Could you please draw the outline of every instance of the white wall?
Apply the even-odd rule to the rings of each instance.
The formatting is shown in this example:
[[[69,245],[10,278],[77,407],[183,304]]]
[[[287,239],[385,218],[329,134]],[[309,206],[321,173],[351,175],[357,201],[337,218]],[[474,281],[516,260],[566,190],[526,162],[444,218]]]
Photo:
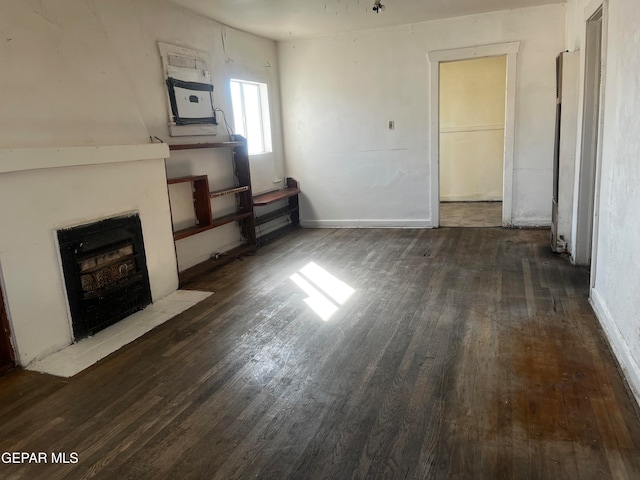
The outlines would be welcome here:
[[[427,51],[515,41],[520,41],[516,101],[516,127],[514,173],[513,223],[523,225],[550,223],[555,102],[555,55],[564,48],[565,7],[556,5],[499,12],[333,36],[283,42],[279,44],[286,158],[289,175],[301,181],[301,220],[307,226],[431,226],[428,122],[429,100]],[[386,130],[388,120],[395,120],[395,131]]]
[[[0,121],[0,147],[36,147],[129,144],[148,143],[148,132],[138,107],[135,95],[116,52],[91,6],[92,2],[63,0],[44,1],[27,0],[19,2],[3,2],[0,23],[1,32],[0,55],[5,66],[0,81],[0,101],[3,111]]]
[[[229,123],[233,126],[229,86],[229,79],[236,78],[267,83],[273,112],[272,125],[274,153],[270,155],[251,157],[253,190],[257,193],[274,188],[273,179],[283,177],[281,121],[278,106],[280,101],[277,50],[275,42],[232,29],[214,21],[188,12],[166,1],[148,0],[111,0],[107,2],[95,2],[95,14],[116,55],[139,106],[140,111],[150,135],[158,136],[169,143],[186,143],[184,138],[170,138],[167,127],[166,90],[157,43],[159,41],[207,53],[207,65],[211,72],[214,89],[213,95],[215,104],[226,112]],[[219,118],[218,140],[224,140],[227,132]],[[195,137],[187,139],[193,143],[216,140],[209,137]]]
[[[567,6],[566,27],[566,50],[573,51],[579,50],[584,39],[584,23],[583,15],[587,0],[568,0],[566,4]]]
[[[441,62],[440,67],[440,186],[439,192],[440,201],[502,201],[503,189],[504,138],[506,85],[506,56],[500,56],[453,62]]]
[[[637,54],[640,44],[640,10],[635,0],[609,0],[604,73],[605,79],[600,191],[598,206],[599,214],[596,219],[597,231],[597,246],[592,257],[594,281],[591,297],[596,312],[637,399],[640,399],[640,280],[640,251],[638,247],[640,239],[640,188],[640,136],[640,59]],[[584,45],[585,9],[592,11],[596,2],[576,1],[571,10],[573,17],[568,17],[568,25],[573,26],[575,34],[569,40],[579,48]]]

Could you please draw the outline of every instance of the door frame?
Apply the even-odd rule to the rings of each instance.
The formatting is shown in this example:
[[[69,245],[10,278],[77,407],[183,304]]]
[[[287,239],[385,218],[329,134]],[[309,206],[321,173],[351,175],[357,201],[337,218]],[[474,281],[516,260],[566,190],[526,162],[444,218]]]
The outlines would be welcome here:
[[[432,51],[427,53],[429,68],[429,134],[430,146],[429,155],[431,198],[431,221],[433,229],[439,227],[440,222],[439,201],[439,184],[440,142],[439,138],[440,122],[439,116],[440,84],[440,63],[499,56],[506,56],[505,126],[504,139],[502,227],[512,226],[513,178],[513,172],[515,141],[515,109],[516,89],[517,55],[520,46],[520,42],[503,43],[462,48]]]
[[[597,256],[599,206],[604,108],[605,75],[607,34],[607,0],[593,0],[584,10],[584,59],[582,77],[582,96],[580,132],[578,137],[579,153],[576,158],[580,159],[576,169],[575,220],[575,230],[572,236],[575,240],[571,260],[576,265],[591,265],[590,286],[594,287],[595,283]],[[601,22],[599,37],[593,38],[592,25]],[[599,84],[596,91],[593,81],[594,69],[599,69]]]

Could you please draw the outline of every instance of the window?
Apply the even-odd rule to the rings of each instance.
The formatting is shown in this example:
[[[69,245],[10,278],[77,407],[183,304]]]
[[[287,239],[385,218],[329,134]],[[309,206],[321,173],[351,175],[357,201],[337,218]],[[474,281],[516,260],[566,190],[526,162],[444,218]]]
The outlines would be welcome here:
[[[242,135],[247,138],[248,155],[268,153],[272,152],[272,147],[267,84],[234,79],[230,81],[231,97],[232,101],[235,133]]]

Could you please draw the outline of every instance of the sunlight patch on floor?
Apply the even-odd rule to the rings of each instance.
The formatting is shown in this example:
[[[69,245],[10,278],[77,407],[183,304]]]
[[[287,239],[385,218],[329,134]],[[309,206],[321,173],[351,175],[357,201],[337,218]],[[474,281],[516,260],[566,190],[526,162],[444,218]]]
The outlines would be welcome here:
[[[290,279],[304,291],[308,296],[305,302],[322,320],[327,321],[338,311],[339,307],[345,303],[356,291],[345,283],[325,270],[314,262],[311,262],[289,277]]]

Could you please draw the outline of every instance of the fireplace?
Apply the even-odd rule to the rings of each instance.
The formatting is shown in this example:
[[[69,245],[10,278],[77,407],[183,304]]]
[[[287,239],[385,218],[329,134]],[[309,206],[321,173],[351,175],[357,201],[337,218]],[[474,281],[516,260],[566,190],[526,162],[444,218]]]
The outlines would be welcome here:
[[[5,205],[0,243],[0,276],[7,314],[18,364],[25,367],[67,347],[77,338],[97,329],[76,327],[77,333],[73,331],[70,305],[80,302],[81,280],[74,281],[72,272],[79,269],[74,258],[74,246],[69,252],[64,247],[74,234],[62,234],[58,242],[57,232],[62,229],[68,230],[107,218],[137,214],[142,225],[143,235],[133,247],[136,268],[141,268],[151,288],[151,299],[156,302],[177,290],[178,282],[174,242],[166,182],[165,158],[169,157],[168,145],[160,143],[135,144],[135,140],[128,140],[132,144],[61,147],[0,149],[0,201]],[[61,266],[61,251],[58,245],[63,245],[62,257],[66,258],[68,277],[66,281]],[[136,293],[141,299],[135,309],[149,301]],[[74,318],[78,318],[79,307],[73,305]],[[111,335],[103,330],[101,337],[120,335],[115,331]],[[29,201],[15,201],[25,196],[29,191]],[[75,297],[70,303],[68,292]],[[109,320],[119,317],[108,315]]]
[[[140,217],[136,215],[111,218],[62,230],[57,232],[67,293],[75,341],[89,336],[113,324],[150,304],[151,296]]]

